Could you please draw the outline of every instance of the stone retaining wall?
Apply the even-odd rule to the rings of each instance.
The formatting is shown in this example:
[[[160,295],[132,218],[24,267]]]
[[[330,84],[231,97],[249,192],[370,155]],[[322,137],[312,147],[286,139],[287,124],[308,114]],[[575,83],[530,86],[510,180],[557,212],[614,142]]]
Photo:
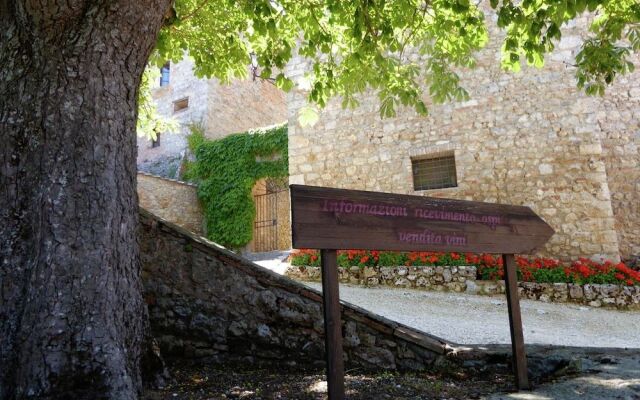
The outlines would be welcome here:
[[[197,194],[197,186],[193,184],[172,179],[165,178],[148,174],[143,172],[138,172],[137,177],[137,191],[140,207],[148,210],[171,222],[183,227],[199,235],[204,235],[204,212]]]
[[[520,299],[538,300],[545,302],[566,302],[577,303],[594,307],[613,307],[621,309],[640,310],[640,286],[624,286],[612,284],[587,284],[583,285],[560,283],[550,283],[518,282]],[[486,281],[476,281],[478,294],[505,294],[504,282]]]
[[[323,319],[320,293],[254,264],[205,239],[141,210],[139,237],[145,298],[148,305],[152,333],[158,341],[164,356],[206,361],[274,362],[278,365],[322,364],[324,359]],[[345,359],[349,368],[416,370],[428,369],[453,353],[453,347],[445,341],[342,302],[343,328]]]
[[[371,286],[381,285],[395,287],[442,291],[449,290],[457,292],[467,291],[467,281],[476,281],[476,267],[472,266],[444,267],[440,266],[436,267],[429,266],[423,267],[382,267],[378,268],[353,266],[349,268],[339,268],[339,282]],[[303,281],[321,281],[320,267],[291,266],[286,272],[286,276]]]
[[[340,268],[339,272],[340,282],[369,286],[385,286],[426,290],[464,292],[472,294],[488,295],[505,294],[504,281],[486,281],[476,280],[476,267],[472,266],[435,267],[431,266],[421,267],[382,267],[378,268],[368,267],[362,268],[356,266],[348,268]],[[611,284],[587,284],[583,285],[560,283],[548,283],[518,282],[520,299],[538,300],[545,302],[566,302],[577,303],[595,307],[614,307],[620,309],[640,310],[640,286],[623,286]],[[320,267],[298,266],[292,266],[286,271],[286,275],[297,280],[318,282],[321,280]]]

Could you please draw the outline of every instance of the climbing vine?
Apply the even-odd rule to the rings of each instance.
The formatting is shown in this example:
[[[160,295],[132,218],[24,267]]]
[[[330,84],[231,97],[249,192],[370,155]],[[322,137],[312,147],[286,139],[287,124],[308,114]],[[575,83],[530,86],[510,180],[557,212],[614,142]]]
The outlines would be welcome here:
[[[203,204],[207,234],[208,238],[229,248],[240,248],[251,241],[253,233],[253,223],[255,216],[255,208],[252,190],[257,181],[263,178],[284,178],[288,176],[288,145],[287,128],[286,124],[269,128],[234,134],[218,140],[206,139],[201,128],[192,127],[192,132],[188,139],[190,148],[195,156],[195,160],[187,164],[185,178],[198,183],[198,195]]]

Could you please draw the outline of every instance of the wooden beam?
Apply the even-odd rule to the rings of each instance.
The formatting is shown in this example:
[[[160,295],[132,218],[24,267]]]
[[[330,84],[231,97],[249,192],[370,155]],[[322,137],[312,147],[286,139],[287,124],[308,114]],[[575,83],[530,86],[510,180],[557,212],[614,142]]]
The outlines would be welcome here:
[[[325,333],[325,349],[328,389],[328,396],[329,400],[344,400],[344,370],[342,340],[341,311],[339,300],[339,287],[337,257],[337,250],[321,250],[321,264],[323,295],[324,327]]]
[[[513,362],[516,386],[521,390],[531,390],[528,376],[526,354],[524,343],[522,323],[518,292],[516,262],[513,254],[505,254],[502,256],[504,271],[504,275],[510,327]]]

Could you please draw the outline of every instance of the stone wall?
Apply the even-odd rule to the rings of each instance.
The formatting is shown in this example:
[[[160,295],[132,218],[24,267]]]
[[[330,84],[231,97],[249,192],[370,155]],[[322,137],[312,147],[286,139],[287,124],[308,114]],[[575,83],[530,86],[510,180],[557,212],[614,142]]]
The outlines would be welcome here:
[[[164,355],[168,357],[187,357],[192,361],[213,361],[240,360],[244,362],[274,362],[278,364],[322,364],[324,359],[323,324],[320,293],[256,265],[225,249],[192,234],[141,209],[140,222],[140,243],[145,297],[148,305],[152,333],[158,341]],[[372,314],[355,306],[343,302],[341,306],[343,321],[344,350],[348,368],[357,367],[379,369],[420,370],[431,367],[437,360],[452,354],[452,347],[445,341],[400,324]]]
[[[354,266],[349,268],[339,268],[339,279],[341,283],[355,284],[369,286],[385,286],[401,288],[408,288],[426,290],[462,292],[467,291],[467,282],[476,282],[476,266],[458,266],[446,267],[440,266],[378,267],[364,267]],[[321,267],[303,266],[291,266],[285,271],[285,275],[295,280],[321,282]]]
[[[608,90],[608,94],[601,100],[597,116],[598,123],[601,128],[602,147],[606,166],[609,189],[611,193],[612,205],[621,253],[623,257],[640,256],[640,79],[640,75],[636,73],[630,76],[619,78],[615,84]]]
[[[339,282],[371,287],[382,286],[423,290],[465,292],[469,294],[492,295],[505,295],[505,281],[487,281],[477,280],[476,266],[459,266],[381,267],[377,268],[353,266],[339,269]],[[520,299],[538,300],[545,302],[571,302],[596,307],[611,307],[636,310],[640,309],[640,286],[624,286],[612,284],[584,284],[518,282]],[[321,267],[303,266],[291,266],[285,272],[286,276],[301,281],[321,282]]]
[[[477,69],[460,71],[462,84],[471,94],[470,101],[439,105],[430,104],[430,117],[420,117],[411,110],[400,109],[396,118],[380,119],[378,98],[373,94],[360,96],[361,106],[354,110],[342,110],[339,99],[330,102],[320,114],[319,122],[315,126],[302,128],[297,121],[297,111],[305,105],[306,92],[298,89],[288,95],[289,117],[289,146],[291,183],[463,199],[529,206],[554,228],[556,233],[539,254],[565,259],[583,256],[615,260],[637,254],[640,241],[638,141],[638,86],[640,71],[620,80],[601,98],[588,97],[577,90],[572,64],[586,29],[586,19],[564,29],[564,37],[541,70],[524,66],[522,73],[507,73],[500,70],[499,57],[501,34],[495,29],[496,15],[486,9],[491,39],[486,48],[477,54]],[[455,154],[458,186],[441,190],[413,191],[411,158],[451,152]],[[308,65],[298,58],[287,69],[294,78],[302,76]]]
[[[640,286],[623,286],[612,284],[587,284],[583,285],[560,283],[549,283],[519,282],[519,297],[523,299],[536,300],[544,302],[568,302],[597,307],[608,307],[629,310],[640,310]],[[505,293],[504,281],[476,281],[477,293],[491,295]]]
[[[178,177],[179,166],[187,146],[186,137],[190,132],[188,126],[193,123],[206,127],[207,113],[207,105],[211,94],[208,88],[207,81],[198,79],[193,76],[194,61],[187,57],[182,61],[170,64],[170,76],[169,85],[160,87],[158,80],[152,84],[152,96],[158,110],[158,114],[166,118],[173,118],[179,125],[178,132],[162,132],[160,138],[160,146],[153,148],[150,140],[143,137],[138,137],[138,155],[137,162],[139,170],[154,174],[173,178]],[[174,113],[174,102],[185,98],[189,99],[188,108]]]
[[[152,94],[160,115],[173,118],[180,124],[177,132],[161,134],[160,146],[153,148],[149,139],[138,137],[138,168],[149,173],[172,177],[179,177],[175,174],[186,149],[186,136],[190,133],[189,124],[196,124],[203,128],[206,136],[213,139],[221,138],[231,134],[280,123],[287,119],[287,111],[284,94],[272,84],[258,79],[235,80],[228,84],[221,84],[217,79],[200,79],[193,76],[194,61],[186,56],[181,62],[171,63],[169,85],[160,87],[159,82],[154,82]],[[188,108],[174,112],[174,101],[189,98]]]
[[[284,92],[280,90],[272,83],[258,79],[249,79],[242,81],[236,81],[229,85],[220,84],[217,80],[208,80],[209,92],[206,136],[213,139],[224,137],[231,133],[242,132],[261,127],[284,123],[287,119],[287,109]]]
[[[197,195],[197,187],[192,184],[139,172],[137,176],[137,190],[140,207],[148,210],[165,219],[185,228],[199,235],[204,235],[204,214]]]

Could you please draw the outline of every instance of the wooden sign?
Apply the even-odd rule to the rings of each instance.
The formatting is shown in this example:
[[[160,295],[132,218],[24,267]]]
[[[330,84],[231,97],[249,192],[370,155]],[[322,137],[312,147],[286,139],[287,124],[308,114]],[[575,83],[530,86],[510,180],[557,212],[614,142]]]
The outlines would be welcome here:
[[[358,249],[414,251],[443,251],[509,254],[523,254],[530,253],[544,244],[554,233],[553,229],[528,207],[385,193],[295,185],[291,185],[292,225],[293,248],[328,249]]]
[[[504,267],[507,300],[516,386],[520,389],[530,389],[518,293],[516,264],[514,254],[530,253],[545,243],[554,233],[553,229],[527,207],[384,193],[295,185],[291,185],[292,229],[293,248],[321,249],[323,301],[328,389],[329,400],[344,400],[344,372],[337,264],[337,249],[397,250],[404,251],[440,251],[501,253]]]

